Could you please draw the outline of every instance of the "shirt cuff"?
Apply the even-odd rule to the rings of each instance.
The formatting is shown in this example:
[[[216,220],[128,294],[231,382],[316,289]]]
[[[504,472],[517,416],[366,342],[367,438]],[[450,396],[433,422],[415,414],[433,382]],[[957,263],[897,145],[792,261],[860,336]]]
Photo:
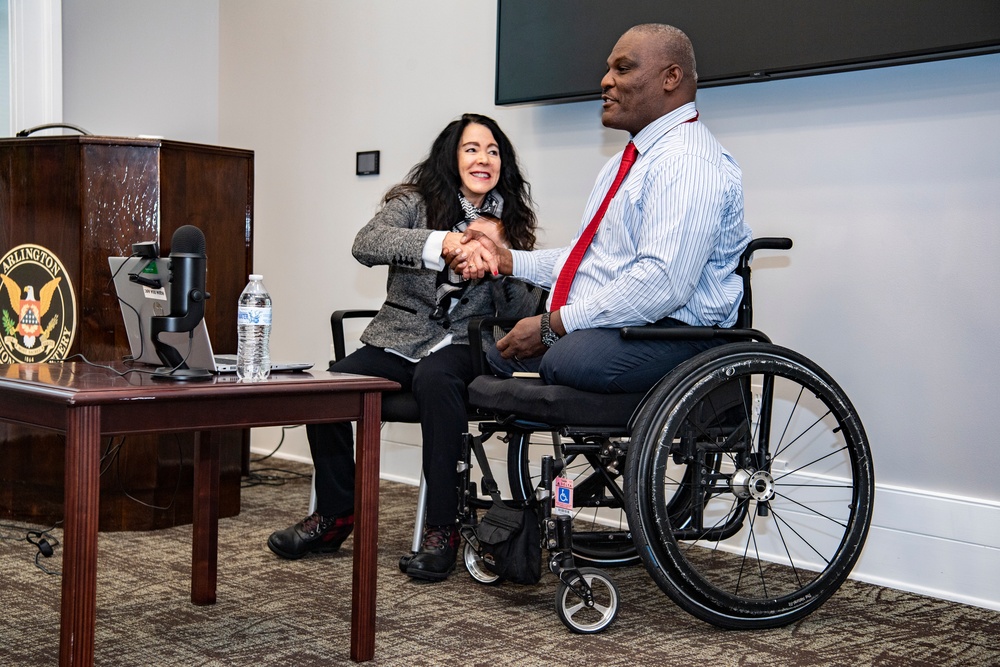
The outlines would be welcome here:
[[[522,279],[545,288],[548,281],[546,276],[542,274],[541,264],[537,261],[537,253],[540,251],[522,251],[510,249],[512,269],[511,273],[513,277]]]
[[[446,267],[445,259],[442,256],[443,244],[447,231],[439,231],[431,232],[424,245],[422,256],[423,263],[425,268],[439,271]]]
[[[559,315],[562,326],[567,334],[579,329],[592,328],[587,325],[586,315],[582,308],[578,306],[574,307],[571,303],[559,309]]]

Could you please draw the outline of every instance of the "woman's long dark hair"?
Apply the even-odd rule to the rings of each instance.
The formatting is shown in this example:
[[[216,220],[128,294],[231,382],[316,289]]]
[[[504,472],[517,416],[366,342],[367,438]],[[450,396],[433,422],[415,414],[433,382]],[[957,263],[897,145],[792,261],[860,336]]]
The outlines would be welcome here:
[[[530,193],[530,187],[521,174],[513,145],[494,120],[480,114],[463,114],[461,118],[448,124],[435,140],[426,159],[412,168],[403,182],[390,190],[384,197],[385,202],[404,192],[417,190],[424,199],[427,211],[428,227],[437,230],[449,230],[465,216],[457,198],[461,182],[457,162],[459,143],[466,127],[473,123],[482,125],[491,131],[499,149],[501,164],[497,190],[504,200],[502,216],[505,236],[512,249],[531,250],[536,242],[535,230],[537,222]]]

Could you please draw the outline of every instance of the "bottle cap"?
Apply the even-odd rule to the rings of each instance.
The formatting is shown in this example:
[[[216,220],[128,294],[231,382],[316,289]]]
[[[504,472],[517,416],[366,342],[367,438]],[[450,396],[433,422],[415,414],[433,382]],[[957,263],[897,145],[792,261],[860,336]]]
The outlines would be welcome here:
[[[262,281],[264,277],[260,274],[250,274],[249,279],[252,281],[256,280],[258,281]]]

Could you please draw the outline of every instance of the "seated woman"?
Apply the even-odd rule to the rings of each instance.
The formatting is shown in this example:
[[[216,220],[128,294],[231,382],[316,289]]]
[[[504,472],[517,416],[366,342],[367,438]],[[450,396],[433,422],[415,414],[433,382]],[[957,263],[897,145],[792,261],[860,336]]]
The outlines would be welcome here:
[[[389,190],[374,218],[358,232],[353,248],[354,257],[367,266],[388,265],[387,297],[380,310],[362,334],[363,347],[329,366],[331,371],[386,377],[412,392],[419,407],[422,438],[423,472],[428,492],[422,548],[407,562],[406,573],[417,579],[443,580],[454,570],[459,537],[457,529],[458,479],[456,467],[467,422],[467,385],[474,378],[468,339],[468,321],[483,316],[524,317],[537,308],[537,292],[511,278],[489,278],[464,283],[450,271],[442,256],[456,249],[469,225],[514,249],[530,249],[534,247],[536,222],[529,186],[520,173],[514,148],[493,119],[469,113],[448,124],[433,143],[429,156],[411,169],[404,182]],[[311,552],[335,552],[353,529],[354,491],[353,435],[349,423],[307,425],[307,433],[315,469],[316,512],[291,527],[273,533],[268,540],[269,549],[281,557],[295,559]]]

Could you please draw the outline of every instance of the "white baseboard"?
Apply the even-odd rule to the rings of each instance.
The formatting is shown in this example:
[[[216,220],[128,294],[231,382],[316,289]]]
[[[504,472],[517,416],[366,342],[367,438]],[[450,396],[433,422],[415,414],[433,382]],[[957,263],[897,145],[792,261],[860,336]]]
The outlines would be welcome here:
[[[919,490],[877,485],[872,526],[862,555],[852,574],[854,579],[929,596],[1000,611],[1000,586],[996,585],[1000,561],[1000,503],[995,501],[937,494]]]
[[[979,607],[1000,611],[1000,586],[995,585],[1000,567],[1000,502],[935,493],[921,490],[878,485],[876,491],[872,523],[863,553],[850,578],[869,583]],[[421,449],[412,443],[419,442],[419,431],[414,424],[386,424],[382,432],[381,475],[384,479],[417,485],[420,473]],[[488,448],[494,475],[498,481],[506,479],[506,466],[500,447]],[[288,459],[309,461],[308,457],[285,455]]]

